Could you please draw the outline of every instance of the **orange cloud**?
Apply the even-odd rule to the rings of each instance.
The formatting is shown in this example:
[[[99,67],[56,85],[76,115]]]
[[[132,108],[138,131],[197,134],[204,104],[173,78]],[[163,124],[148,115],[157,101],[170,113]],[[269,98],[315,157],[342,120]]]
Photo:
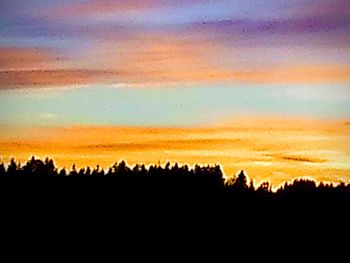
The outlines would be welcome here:
[[[282,67],[277,69],[273,69],[269,71],[261,72],[252,72],[246,75],[246,80],[251,80],[255,82],[262,83],[350,83],[350,66],[344,65],[299,65],[301,66],[287,67]]]
[[[100,15],[104,13],[115,12],[122,12],[133,11],[137,10],[138,11],[148,9],[155,7],[159,5],[159,1],[155,0],[131,0],[133,1],[128,0],[114,1],[106,0],[98,1],[94,0],[90,0],[84,2],[72,4],[62,5],[49,10],[49,14],[52,16],[79,16]]]
[[[113,42],[108,45],[101,47],[96,47],[97,53],[86,54],[89,62],[95,57],[94,62],[100,61],[99,66],[107,70],[111,70],[125,73],[120,76],[122,81],[132,84],[143,84],[147,85],[152,84],[156,85],[161,84],[166,85],[170,83],[185,84],[198,83],[232,83],[239,82],[262,83],[346,83],[350,82],[350,67],[346,65],[307,65],[290,66],[283,65],[267,66],[260,69],[256,67],[249,69],[242,69],[241,65],[236,63],[234,56],[227,66],[221,63],[222,59],[228,51],[222,47],[221,43],[212,42],[208,43],[200,40],[188,39],[178,36],[163,34],[148,34],[114,44]]]
[[[111,0],[87,0],[87,1],[71,4],[73,3],[65,4],[61,5],[49,10],[49,14],[53,16],[79,16],[100,15],[105,13],[116,12],[140,11],[149,10],[156,8],[162,8],[172,6],[184,5],[199,2],[199,3],[203,0],[190,0],[186,1],[180,0],[165,1],[161,0],[117,0],[119,1]]]
[[[122,64],[117,63],[116,67],[122,67],[118,70],[122,69],[128,72],[139,72],[143,78],[152,82],[181,81],[189,81],[207,79],[211,71],[210,58],[205,52],[210,53],[213,49],[203,43],[199,43],[196,45],[177,39],[168,40],[163,38],[158,38],[156,37],[148,41],[143,41],[142,46],[136,47],[121,54],[119,58]]]
[[[166,35],[149,35],[118,42],[109,42],[104,45],[82,51],[78,58],[66,57],[56,50],[50,49],[32,48],[0,48],[0,84],[2,88],[33,86],[55,86],[91,84],[99,83],[114,84],[128,84],[132,87],[145,87],[174,85],[247,82],[252,83],[350,83],[350,66],[342,65],[315,65],[283,66],[279,68],[266,67],[261,69],[243,70],[236,65],[234,59],[229,67],[220,65],[220,59],[225,53],[219,44],[183,39],[178,37]]]
[[[48,86],[78,85],[95,83],[103,81],[109,81],[113,78],[118,77],[119,73],[100,70],[86,69],[78,69],[74,66],[74,62],[71,58],[66,57],[56,50],[45,48],[14,48],[4,47],[0,49],[0,88],[11,88],[33,86],[33,87]]]
[[[266,84],[281,84],[292,83],[299,84],[346,83],[350,83],[350,67],[336,66],[325,66],[308,66],[297,68],[285,68],[262,71],[248,71],[217,69],[205,68],[199,69],[194,67],[186,70],[179,67],[179,69],[167,70],[148,70],[134,71],[134,69],[130,69],[129,73],[132,72],[135,74],[130,74],[126,77],[127,83],[134,84],[132,83],[139,84],[143,82],[146,86],[149,84],[165,85],[169,83],[184,84],[222,83],[233,84],[239,82]]]
[[[107,81],[113,77],[117,76],[116,72],[97,71],[91,70],[73,70],[69,69],[67,70],[61,69],[63,70],[24,70],[4,71],[0,71],[0,87],[3,88],[31,87],[49,86],[64,86],[79,85],[95,83],[100,82]]]
[[[58,63],[63,60],[63,57],[58,54],[47,48],[24,48],[4,47],[0,47],[0,70],[4,71],[5,70],[14,70],[47,69],[55,65],[57,66]]]

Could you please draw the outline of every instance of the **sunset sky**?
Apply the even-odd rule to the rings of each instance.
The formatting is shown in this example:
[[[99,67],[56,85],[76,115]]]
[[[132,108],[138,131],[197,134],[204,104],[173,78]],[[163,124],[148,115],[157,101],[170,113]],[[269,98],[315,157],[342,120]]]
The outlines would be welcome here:
[[[68,165],[69,161],[89,164],[101,162],[100,141],[93,136],[84,136],[74,129],[91,129],[86,133],[104,135],[107,126],[109,138],[103,139],[103,145],[115,145],[115,155],[108,147],[108,162],[126,157],[131,164],[136,161],[155,162],[163,160],[198,162],[222,163],[231,175],[238,169],[245,169],[257,178],[263,176],[276,182],[303,174],[330,179],[350,181],[349,153],[350,143],[350,0],[221,0],[119,0],[5,0],[0,3],[0,156],[7,161],[12,155],[26,159],[30,154],[49,155],[61,161],[61,165]],[[168,133],[173,134],[171,146],[149,147],[149,158],[145,160],[135,153],[134,140],[128,137],[130,131],[119,127],[129,127],[139,140],[151,143],[164,141]],[[57,136],[63,131],[71,140],[56,151],[45,145],[49,142],[59,145],[65,137]],[[263,151],[269,152],[270,167],[260,159],[258,143],[264,143]],[[237,166],[229,165],[247,153],[250,157]],[[148,137],[157,129],[162,130],[162,139]],[[222,141],[222,128],[230,127],[231,134]],[[237,137],[249,140],[247,144],[233,143]],[[210,133],[210,141],[202,142],[203,133]],[[127,147],[117,148],[124,143],[131,143],[131,150]],[[183,136],[196,142],[183,143]],[[78,145],[96,145],[82,150]],[[288,144],[281,148],[281,140],[288,140]],[[166,147],[171,148],[176,152],[164,152]],[[113,131],[120,135],[112,137]],[[272,130],[269,136],[266,129]]]

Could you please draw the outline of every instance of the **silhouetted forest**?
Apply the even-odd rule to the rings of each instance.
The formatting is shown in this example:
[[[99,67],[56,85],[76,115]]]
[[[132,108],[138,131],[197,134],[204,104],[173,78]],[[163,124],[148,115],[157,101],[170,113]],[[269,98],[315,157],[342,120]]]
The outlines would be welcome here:
[[[350,184],[340,183],[335,185],[322,183],[316,184],[313,180],[303,179],[298,179],[290,183],[286,183],[275,191],[272,191],[272,186],[266,181],[256,187],[242,170],[236,177],[225,180],[220,165],[209,166],[196,165],[192,168],[187,165],[171,164],[146,166],[138,164],[132,167],[127,166],[124,161],[115,164],[106,172],[98,166],[94,168],[86,168],[76,169],[74,164],[70,170],[56,168],[52,159],[47,158],[43,161],[33,157],[23,165],[12,159],[8,165],[0,163],[0,192],[12,195],[19,194],[28,196],[37,195],[44,197],[63,195],[85,196],[89,194],[96,196],[114,197],[121,196],[146,196],[152,194],[193,194],[200,196],[224,197],[226,201],[229,200],[236,205],[274,206],[289,207],[296,205],[310,206],[321,205],[350,205]]]

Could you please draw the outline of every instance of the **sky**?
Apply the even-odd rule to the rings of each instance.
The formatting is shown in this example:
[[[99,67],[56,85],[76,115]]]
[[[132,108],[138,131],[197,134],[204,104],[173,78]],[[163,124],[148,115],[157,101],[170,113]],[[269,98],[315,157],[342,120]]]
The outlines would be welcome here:
[[[258,0],[246,1],[176,0],[172,1],[150,0],[79,0],[75,1],[51,0],[4,0],[0,4],[0,123],[44,125],[93,124],[183,126],[213,123],[241,114],[293,115],[320,118],[345,118],[349,116],[350,92],[350,2],[346,0]]]
[[[65,165],[71,161],[92,163],[107,158],[128,158],[130,162],[142,161],[147,162],[157,159],[182,160],[225,163],[231,175],[234,170],[248,168],[257,175],[279,182],[302,173],[327,178],[331,172],[337,179],[350,181],[349,153],[346,149],[350,140],[349,126],[350,108],[350,0],[344,0],[172,0],[1,0],[0,5],[0,156],[6,160],[14,156],[21,156],[22,160],[33,154],[51,155]],[[146,154],[133,146],[133,132],[151,146],[159,139],[146,137],[159,128],[164,138],[171,135],[174,140],[159,148],[150,148],[148,160],[141,157]],[[211,129],[212,146],[226,148],[220,155],[214,149],[198,147],[207,129]],[[103,141],[103,145],[108,145],[107,150],[92,140],[96,128],[100,136],[110,136],[110,141]],[[223,145],[221,127],[231,127],[231,136]],[[91,127],[87,136],[66,127]],[[62,150],[53,151],[50,147],[38,147],[49,141]],[[62,129],[75,138],[65,144]],[[196,141],[185,145],[181,138],[184,134]],[[251,144],[237,143],[236,136],[249,140]],[[119,152],[121,140],[132,143]],[[116,127],[128,127],[132,130],[115,131]],[[109,149],[119,150],[118,155],[110,155]],[[249,156],[244,161],[238,162],[238,156]],[[107,133],[97,127],[110,127]],[[112,135],[116,131],[123,139]],[[92,148],[81,148],[94,143]],[[282,141],[289,137],[288,145]],[[80,149],[79,159],[75,152]],[[238,166],[231,165],[237,160]]]

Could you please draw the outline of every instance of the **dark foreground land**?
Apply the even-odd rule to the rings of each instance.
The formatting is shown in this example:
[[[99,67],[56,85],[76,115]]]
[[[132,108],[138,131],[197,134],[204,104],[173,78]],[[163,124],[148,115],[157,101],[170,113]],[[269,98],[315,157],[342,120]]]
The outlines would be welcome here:
[[[201,205],[209,207],[212,205],[216,207],[222,206],[229,207],[250,207],[260,209],[283,209],[302,208],[307,210],[316,208],[329,209],[340,208],[347,211],[350,207],[350,184],[340,183],[336,185],[323,183],[317,184],[313,181],[300,179],[290,183],[286,183],[275,192],[271,191],[271,185],[267,182],[255,187],[252,182],[248,182],[243,170],[237,177],[230,180],[224,180],[220,166],[201,166],[197,165],[193,168],[168,163],[164,166],[151,166],[147,168],[143,165],[136,165],[130,169],[123,161],[114,165],[106,172],[97,167],[93,169],[87,168],[76,170],[74,164],[70,171],[60,170],[55,167],[53,160],[48,159],[44,161],[33,158],[22,166],[13,160],[8,165],[0,164],[0,192],[3,202],[18,199],[23,201],[34,200],[41,202],[55,200],[64,200],[81,201],[88,200],[120,203],[124,201],[132,201],[137,203],[159,201],[180,200],[189,205],[192,201],[194,207]]]
[[[200,255],[206,255],[216,245],[220,247],[220,253],[230,251],[239,252],[242,246],[251,251],[251,247],[267,247],[258,257],[266,256],[267,251],[276,251],[276,243],[290,252],[290,248],[284,241],[296,239],[297,251],[303,251],[318,240],[322,245],[345,239],[343,244],[348,245],[345,231],[348,227],[349,220],[347,215],[350,208],[350,185],[340,184],[318,184],[309,180],[297,180],[290,184],[286,184],[273,193],[268,182],[255,186],[249,182],[243,171],[233,180],[224,180],[220,166],[196,166],[192,168],[177,165],[155,166],[146,167],[140,164],[130,168],[123,161],[113,166],[106,172],[98,168],[76,170],[74,165],[70,171],[56,169],[52,160],[47,159],[43,161],[33,158],[22,166],[13,161],[8,165],[0,164],[0,220],[3,233],[9,233],[5,241],[10,245],[15,244],[27,237],[25,245],[33,244],[38,247],[37,238],[55,251],[50,256],[55,256],[65,250],[70,242],[74,251],[81,244],[89,243],[92,251],[99,245],[105,246],[117,240],[123,244],[142,247],[149,246],[158,254],[162,247],[171,247],[175,250],[165,258],[171,257],[179,253],[178,247],[169,246],[169,239],[178,245],[188,245],[190,251],[200,243]],[[325,238],[326,233],[338,233],[342,238]],[[126,256],[145,255],[134,249]],[[230,250],[223,250],[221,243],[227,243]],[[51,239],[61,242],[56,246],[52,246]],[[274,240],[275,245],[269,246],[268,239]],[[121,246],[114,245],[113,251]],[[43,236],[37,232],[45,232]],[[20,253],[16,245],[16,253]]]

